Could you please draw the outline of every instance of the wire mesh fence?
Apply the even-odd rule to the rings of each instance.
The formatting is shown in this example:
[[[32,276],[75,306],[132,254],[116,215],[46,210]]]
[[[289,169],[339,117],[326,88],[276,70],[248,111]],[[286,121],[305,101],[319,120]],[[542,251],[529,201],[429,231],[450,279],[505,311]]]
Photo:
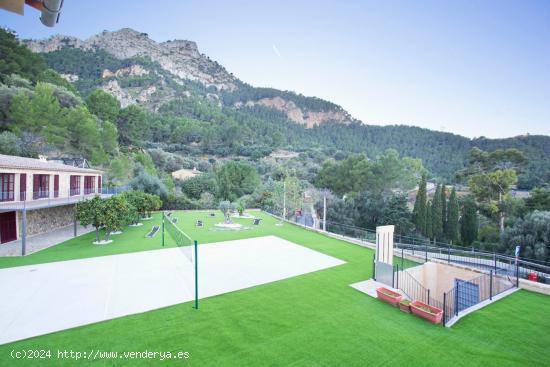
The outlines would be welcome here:
[[[182,252],[191,263],[194,263],[194,250],[192,247],[194,243],[190,236],[189,236],[179,228],[177,226],[175,222],[176,218],[172,216],[172,213],[163,213],[163,246],[165,241],[165,233],[169,235],[169,238],[173,241],[176,246],[181,248]]]
[[[168,236],[174,243],[178,247],[179,247],[189,262],[193,264],[193,277],[195,292],[194,308],[198,310],[198,243],[179,228],[176,224],[177,217],[170,212],[163,212],[162,221],[162,244],[164,247],[166,239],[164,235],[168,234]]]

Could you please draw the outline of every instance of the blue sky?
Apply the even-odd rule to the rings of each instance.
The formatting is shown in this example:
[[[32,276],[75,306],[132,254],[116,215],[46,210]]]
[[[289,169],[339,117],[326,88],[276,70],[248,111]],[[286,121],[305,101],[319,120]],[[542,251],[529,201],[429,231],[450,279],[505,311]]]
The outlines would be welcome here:
[[[58,33],[85,38],[102,31],[130,27],[149,34],[154,40],[185,39],[196,41],[200,51],[218,61],[242,80],[256,86],[268,86],[323,98],[341,105],[355,117],[369,124],[408,124],[470,136],[507,137],[526,133],[550,135],[550,1],[307,1],[303,0],[270,2],[256,1],[88,1],[66,0],[60,22],[54,29],[44,28],[38,20],[38,13],[29,7],[24,18],[0,11],[0,24],[14,29],[24,38],[42,38]]]

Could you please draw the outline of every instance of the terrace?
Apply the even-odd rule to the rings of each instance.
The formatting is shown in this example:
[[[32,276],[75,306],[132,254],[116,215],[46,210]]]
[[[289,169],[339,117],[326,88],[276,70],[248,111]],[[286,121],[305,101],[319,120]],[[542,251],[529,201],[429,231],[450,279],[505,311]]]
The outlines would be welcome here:
[[[22,200],[15,200],[13,192],[0,193],[4,200],[0,200],[0,211],[6,211],[17,210],[15,211],[41,209],[73,204],[75,204],[83,200],[98,196],[102,198],[108,198],[125,190],[124,188],[103,188],[100,190],[84,190],[80,193],[76,193],[72,190],[68,190],[64,193],[56,191],[52,192],[45,192],[41,191],[37,192],[33,192],[30,197],[33,199],[27,199],[27,194],[21,197]]]

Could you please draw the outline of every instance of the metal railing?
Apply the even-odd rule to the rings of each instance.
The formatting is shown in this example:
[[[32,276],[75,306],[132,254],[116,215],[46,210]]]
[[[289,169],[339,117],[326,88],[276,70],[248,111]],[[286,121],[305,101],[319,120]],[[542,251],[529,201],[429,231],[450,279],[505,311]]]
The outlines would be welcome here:
[[[506,270],[512,275],[516,274],[512,265],[516,263],[516,258],[509,255],[493,252],[489,252],[469,247],[456,246],[449,243],[435,242],[412,236],[403,236],[399,234],[394,234],[394,247],[401,250],[401,256],[410,256],[420,261],[436,260],[474,268],[485,272]],[[542,283],[550,284],[550,263],[538,260],[519,258],[517,262],[519,266],[519,277],[525,279]],[[376,230],[361,228],[355,226],[327,221],[327,231],[333,233],[347,236],[364,241],[376,242]]]
[[[489,300],[498,295],[513,288],[518,286],[518,280],[517,275],[515,278],[510,276],[507,271],[496,271],[490,270],[488,274],[483,274],[475,278],[467,280],[455,280],[455,286],[443,294],[443,308],[444,312],[443,323],[444,325],[459,315],[460,312],[465,311],[485,301]]]
[[[35,209],[49,207],[60,206],[75,203],[81,200],[95,196],[108,197],[126,191],[128,187],[104,187],[104,188],[84,191],[72,189],[66,191],[46,191],[42,190],[35,192],[21,192],[16,195],[14,192],[0,192],[0,197],[7,199],[0,201],[0,210],[12,210]]]
[[[414,300],[418,300],[425,303],[429,304],[430,296],[430,290],[426,288],[411,274],[407,271],[403,269],[399,270],[398,265],[394,274],[395,279],[394,282],[394,288],[402,290],[409,299]]]

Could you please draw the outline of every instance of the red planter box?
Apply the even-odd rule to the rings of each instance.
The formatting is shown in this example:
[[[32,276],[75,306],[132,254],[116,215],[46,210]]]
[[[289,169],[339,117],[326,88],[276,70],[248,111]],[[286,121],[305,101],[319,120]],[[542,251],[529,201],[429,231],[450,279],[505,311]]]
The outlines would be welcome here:
[[[443,310],[433,306],[431,306],[417,300],[410,303],[412,313],[429,321],[435,324],[441,323],[443,315]],[[429,312],[421,308],[429,309],[432,312]]]
[[[377,295],[378,298],[395,306],[398,306],[399,302],[403,300],[404,296],[396,292],[395,292],[383,287],[381,287],[376,289]]]

